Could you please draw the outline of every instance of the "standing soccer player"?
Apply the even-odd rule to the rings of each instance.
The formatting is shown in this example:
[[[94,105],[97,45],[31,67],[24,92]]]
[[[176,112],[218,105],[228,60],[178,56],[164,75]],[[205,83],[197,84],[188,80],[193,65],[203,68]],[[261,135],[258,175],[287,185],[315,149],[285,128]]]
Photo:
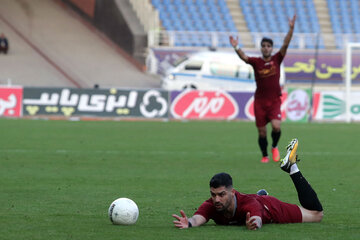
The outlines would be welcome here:
[[[275,55],[271,55],[273,48],[273,43],[272,39],[264,37],[261,42],[261,49],[262,57],[249,57],[238,47],[238,39],[230,35],[230,42],[238,55],[243,61],[249,64],[254,68],[256,84],[257,86],[255,93],[254,109],[256,125],[258,130],[258,141],[262,154],[261,162],[265,163],[269,162],[267,147],[268,146],[266,125],[270,122],[272,127],[272,131],[271,135],[272,139],[272,157],[273,161],[278,162],[280,159],[280,154],[277,146],[281,133],[280,124],[281,126],[281,89],[279,81],[280,79],[280,66],[285,56],[293,34],[296,17],[295,14],[292,19],[289,19],[289,30],[279,51]]]

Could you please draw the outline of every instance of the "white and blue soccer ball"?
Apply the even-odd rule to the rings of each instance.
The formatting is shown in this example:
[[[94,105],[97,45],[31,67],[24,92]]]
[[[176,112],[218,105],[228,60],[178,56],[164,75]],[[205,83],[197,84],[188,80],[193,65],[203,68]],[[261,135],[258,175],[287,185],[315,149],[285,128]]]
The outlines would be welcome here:
[[[111,203],[111,204],[108,211],[108,215],[112,223],[118,225],[131,225],[136,223],[139,215],[139,211],[138,207],[134,201],[128,198],[119,198],[115,200]]]

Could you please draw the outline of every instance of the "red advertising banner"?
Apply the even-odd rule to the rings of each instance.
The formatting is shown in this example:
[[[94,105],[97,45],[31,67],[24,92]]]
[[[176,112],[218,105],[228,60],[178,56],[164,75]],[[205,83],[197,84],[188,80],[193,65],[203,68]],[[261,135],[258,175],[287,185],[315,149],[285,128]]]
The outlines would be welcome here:
[[[234,92],[187,90],[182,92],[174,91],[171,92],[171,105],[170,110],[171,116],[177,119],[217,120],[221,119],[225,120],[240,119],[255,121],[254,106],[254,100],[253,93],[245,92]],[[281,99],[282,102],[281,107],[282,120],[288,119],[287,112],[289,105],[288,92],[283,91]],[[317,94],[314,94],[314,104],[313,102],[314,111],[316,114],[318,103],[318,98]]]
[[[184,91],[177,95],[173,97],[171,108],[171,112],[174,118],[181,119],[235,119],[239,113],[239,109],[238,104],[233,96],[229,93],[221,91],[207,91],[187,90],[189,91]],[[173,94],[177,94],[174,91]]]
[[[0,117],[4,116],[7,117],[21,117],[22,115],[22,106],[23,88],[19,87],[0,87]]]

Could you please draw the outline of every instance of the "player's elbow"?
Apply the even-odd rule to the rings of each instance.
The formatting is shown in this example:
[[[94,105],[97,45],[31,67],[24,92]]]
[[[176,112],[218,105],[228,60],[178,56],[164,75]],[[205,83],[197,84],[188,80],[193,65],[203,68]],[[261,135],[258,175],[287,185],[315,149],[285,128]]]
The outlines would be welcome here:
[[[286,51],[288,49],[289,45],[289,44],[290,43],[286,42],[282,45],[281,49]]]

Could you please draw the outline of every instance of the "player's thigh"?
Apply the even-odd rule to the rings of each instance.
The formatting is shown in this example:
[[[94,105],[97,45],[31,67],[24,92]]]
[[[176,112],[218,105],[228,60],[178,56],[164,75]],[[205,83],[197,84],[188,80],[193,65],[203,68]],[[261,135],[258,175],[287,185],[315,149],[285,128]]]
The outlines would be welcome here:
[[[260,101],[255,101],[254,108],[255,119],[256,125],[259,128],[266,126],[266,125],[268,122],[266,108],[264,104]]]
[[[277,120],[281,121],[281,101],[280,99],[276,99],[275,101],[271,103],[271,104],[267,110],[267,114],[268,118],[272,121],[273,120]],[[279,125],[278,127],[280,127]]]

